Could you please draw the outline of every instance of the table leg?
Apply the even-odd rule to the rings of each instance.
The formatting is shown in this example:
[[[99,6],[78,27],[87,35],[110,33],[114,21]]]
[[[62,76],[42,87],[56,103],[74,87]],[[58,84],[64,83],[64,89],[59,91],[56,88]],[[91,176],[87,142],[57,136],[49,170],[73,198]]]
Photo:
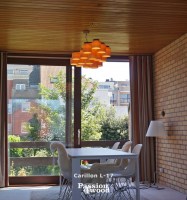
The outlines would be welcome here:
[[[135,177],[136,191],[136,200],[140,200],[140,189],[139,174],[139,160],[137,156],[136,161],[136,168]]]
[[[80,159],[76,158],[72,158],[72,200],[80,200],[81,198],[81,189],[78,188],[78,183],[82,182],[81,181],[81,179],[76,176],[79,175],[80,175]]]

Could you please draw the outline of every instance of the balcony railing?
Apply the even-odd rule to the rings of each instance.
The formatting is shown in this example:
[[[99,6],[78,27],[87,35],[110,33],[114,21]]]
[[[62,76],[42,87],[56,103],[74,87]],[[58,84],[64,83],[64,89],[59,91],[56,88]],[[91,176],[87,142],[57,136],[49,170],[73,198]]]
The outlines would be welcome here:
[[[57,165],[57,157],[53,157],[51,154],[51,157],[10,157],[10,163],[12,163],[13,162],[15,167],[24,166],[35,166],[33,167],[40,166]],[[9,144],[9,148],[12,149],[22,148],[42,149],[50,149],[50,143],[52,142],[10,142]],[[116,141],[82,141],[81,143],[82,147],[111,147]],[[121,142],[121,146],[126,142],[124,141],[119,141]]]

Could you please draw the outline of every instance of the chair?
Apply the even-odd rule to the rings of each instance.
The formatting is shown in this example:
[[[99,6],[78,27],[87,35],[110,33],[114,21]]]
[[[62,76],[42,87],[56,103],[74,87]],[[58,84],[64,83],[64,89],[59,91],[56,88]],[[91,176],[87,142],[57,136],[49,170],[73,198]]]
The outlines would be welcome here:
[[[120,144],[120,142],[115,142],[111,148],[111,149],[116,150],[117,150]],[[105,163],[109,164],[113,164],[115,161],[115,159],[107,159]]]
[[[111,149],[117,150],[120,144],[120,142],[115,142],[112,147]]]
[[[136,163],[135,159],[129,159],[128,166],[127,164],[126,168],[113,174],[111,184],[113,188],[113,194],[115,198],[113,199],[122,199],[120,198],[131,200],[129,199],[133,199],[132,195],[130,190],[134,187],[131,186],[131,178],[135,176],[135,161]],[[142,144],[138,144],[133,148],[132,153],[133,153],[137,154],[139,157],[142,148]]]
[[[122,147],[121,151],[125,152],[129,152],[129,150],[132,144],[132,141],[129,141],[125,142],[125,143]],[[128,160],[126,159],[116,159],[115,163],[116,165],[120,165],[121,162],[124,162],[123,166],[126,166],[128,162]]]
[[[101,163],[94,163],[87,168],[83,168],[82,171],[82,173],[88,173],[92,172],[93,173],[95,172],[102,173],[106,174],[111,173],[115,171],[118,171],[123,169],[127,166],[128,162],[128,160],[126,159],[117,159],[112,163],[107,163],[109,162]],[[129,141],[125,143],[122,148],[122,151],[127,152],[128,152],[131,146],[132,142],[130,141]]]
[[[117,159],[116,162],[112,163],[95,163],[89,168],[82,168],[81,171],[82,174],[88,174],[86,173],[93,174],[98,174],[96,175],[100,178],[96,179],[92,179],[88,178],[89,179],[84,179],[84,182],[88,183],[97,184],[95,183],[102,184],[106,184],[108,180],[107,181],[108,175],[109,174],[118,171],[122,170],[123,169],[127,166],[128,160],[126,159]],[[128,152],[131,146],[132,142],[130,141],[129,141],[125,143],[122,149],[124,152]],[[96,198],[97,199],[102,199],[104,194],[99,196],[101,197],[100,198],[93,196],[92,195],[92,199]],[[104,198],[104,199],[108,199],[106,195]],[[101,173],[102,177],[101,179],[100,175]]]
[[[114,164],[115,160],[116,159],[108,159],[105,161],[101,163],[105,164]],[[116,150],[117,150],[120,144],[120,142],[115,142],[111,148],[111,149]],[[94,164],[89,164],[88,163],[87,168],[91,168],[93,165]]]
[[[71,199],[71,185],[72,179],[71,168],[71,160],[68,155],[65,147],[61,142],[57,141],[51,143],[50,148],[52,152],[55,152],[56,149],[58,152],[58,164],[60,168],[60,181],[59,179],[60,185],[60,190],[58,199],[62,199],[66,200]],[[63,175],[63,180],[62,178]],[[64,188],[63,186],[64,184]]]

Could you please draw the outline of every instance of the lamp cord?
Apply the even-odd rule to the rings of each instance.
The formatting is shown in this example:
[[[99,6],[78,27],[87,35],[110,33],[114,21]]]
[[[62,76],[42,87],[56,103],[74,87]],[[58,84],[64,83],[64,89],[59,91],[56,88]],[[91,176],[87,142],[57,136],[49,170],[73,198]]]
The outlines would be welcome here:
[[[88,34],[90,31],[88,30],[83,30],[84,35],[85,33],[85,38],[86,42],[88,42],[87,38]]]
[[[87,35],[88,37],[88,33],[85,33],[85,38],[86,42],[88,42]]]

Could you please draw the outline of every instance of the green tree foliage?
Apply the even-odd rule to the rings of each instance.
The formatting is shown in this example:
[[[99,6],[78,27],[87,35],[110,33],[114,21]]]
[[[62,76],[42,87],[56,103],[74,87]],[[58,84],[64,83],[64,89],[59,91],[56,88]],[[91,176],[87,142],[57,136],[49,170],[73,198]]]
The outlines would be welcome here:
[[[10,157],[22,157],[23,151],[23,149],[21,148],[10,148]],[[8,137],[8,141],[11,142],[20,142],[21,140],[19,136],[13,135],[9,135]]]
[[[90,103],[93,101],[94,97],[94,93],[96,92],[97,86],[98,85],[97,81],[92,80],[94,79],[87,78],[84,76],[82,76],[81,94],[81,106],[82,110],[84,110],[90,107]],[[96,103],[95,101],[92,103]]]
[[[10,166],[10,168],[9,175],[12,176],[16,176],[16,171],[14,167],[14,163],[13,160]]]
[[[81,140],[109,140],[128,139],[128,119],[116,117],[114,108],[108,108],[97,101],[94,97],[97,88],[98,82],[88,78],[82,75],[81,100]],[[50,141],[51,140],[58,140],[65,141],[65,113],[66,91],[66,80],[64,71],[60,71],[56,76],[55,81],[53,85],[53,90],[43,85],[40,85],[40,94],[42,97],[42,101],[37,108],[32,108],[32,112],[37,113],[42,125],[40,132],[39,137],[35,137],[35,141],[40,140]]]
[[[65,109],[66,87],[66,79],[64,71],[60,71],[57,75],[55,79],[56,80],[53,84],[53,89],[47,87],[41,84],[40,85],[40,90],[39,94],[42,96],[42,100],[38,104],[38,105],[31,108],[31,112],[33,113],[37,113],[38,115],[39,120],[41,123],[41,128],[36,135],[32,133],[36,133],[35,128],[33,131],[32,129],[38,126],[37,125],[33,126],[29,125],[28,129],[29,135],[28,133],[28,138],[29,140],[38,141],[43,141],[60,140],[64,141],[65,139]],[[33,136],[31,137],[29,139],[29,136]],[[53,77],[48,77],[51,78]]]
[[[87,108],[82,110],[82,119],[81,123],[82,131],[81,139],[85,141],[86,140],[98,140],[100,139],[102,134],[101,129],[101,121],[102,121],[104,117],[104,113],[105,111],[103,107],[98,103],[94,103],[96,104],[92,106],[94,107]]]
[[[111,106],[107,112],[106,111],[106,116],[102,122],[101,129],[102,134],[101,139],[102,140],[123,140],[128,139],[128,117],[117,117],[115,111],[113,107]]]
[[[31,141],[37,141],[40,137],[40,133],[39,135],[41,127],[41,123],[39,119],[38,118],[38,114],[36,113],[34,113],[32,118],[30,119],[28,123],[28,127],[25,128],[27,128],[29,132],[28,137]]]
[[[91,79],[89,79],[84,76],[82,78],[82,84],[81,93],[82,91],[81,98],[81,106],[82,110],[81,115],[81,128],[82,132],[81,135],[81,139],[85,141],[86,140],[98,140],[100,139],[102,134],[101,129],[101,121],[104,119],[105,115],[105,107],[98,102],[94,97],[94,93],[96,92],[97,86],[97,82]]]
[[[37,113],[37,116],[33,116],[33,119],[29,120],[28,125],[28,134],[27,138],[20,138],[19,136],[11,135],[8,136],[9,142],[34,141],[38,141],[43,140],[47,141],[54,140],[58,140],[65,141],[65,118],[66,84],[65,73],[62,71],[57,74],[54,85],[53,89],[50,89],[40,84],[40,95],[43,97],[41,102],[36,106],[31,108],[32,113]],[[91,79],[89,79],[83,76],[82,78],[81,111],[81,128],[82,132],[81,137],[82,140],[121,140],[128,139],[128,117],[117,117],[116,114],[115,108],[112,106],[108,108],[97,101],[94,97],[97,87],[97,82]],[[46,174],[57,175],[59,171],[58,166],[39,166],[35,167],[27,166],[28,167],[19,166],[15,167],[12,161],[10,168],[10,175],[13,176],[37,175]],[[52,155],[49,149],[42,149],[20,148],[14,148],[10,150],[10,157],[48,157]]]
[[[27,176],[27,172],[25,168],[23,166],[18,172],[17,176]]]
[[[65,109],[66,87],[66,82],[65,73],[61,70],[57,75],[55,80],[56,80],[53,86],[53,90],[48,88],[43,85],[40,85],[40,94],[46,102],[41,103],[37,108],[31,108],[31,112],[37,112],[43,127],[41,129],[39,137],[35,137],[35,141],[41,140],[41,139],[49,141],[52,140],[58,140],[65,141]],[[101,137],[100,125],[104,115],[104,107],[98,102],[94,98],[94,94],[97,88],[97,82],[92,80],[93,79],[88,79],[83,76],[82,79],[81,99],[82,119],[82,140],[99,140]],[[30,128],[29,130],[30,134],[32,131]]]
[[[51,100],[58,100],[60,96],[64,101],[66,97],[66,77],[64,71],[60,71],[56,76],[55,81],[53,84],[54,84],[54,88],[52,89],[49,88],[41,84],[40,85],[40,95],[42,95],[42,96],[46,98],[44,99]],[[54,78],[50,76],[49,76],[49,78]]]
[[[48,153],[50,152],[45,149],[41,149],[37,151],[35,155],[35,157],[48,157],[52,154]]]

